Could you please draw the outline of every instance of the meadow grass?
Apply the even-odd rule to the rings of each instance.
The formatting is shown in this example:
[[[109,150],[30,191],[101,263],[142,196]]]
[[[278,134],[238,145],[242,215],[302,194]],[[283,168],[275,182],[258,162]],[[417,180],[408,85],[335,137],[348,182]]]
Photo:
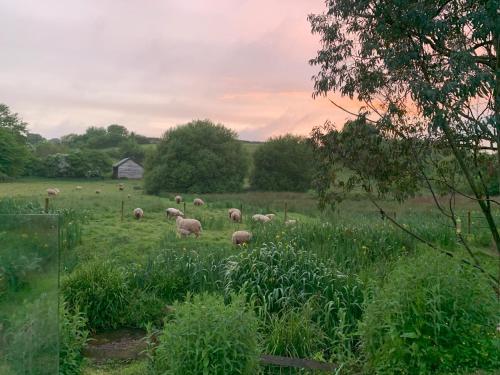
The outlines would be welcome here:
[[[197,196],[182,194],[186,204],[177,205],[173,200],[175,193],[158,196],[144,195],[141,181],[124,181],[125,191],[119,191],[115,180],[75,180],[27,179],[11,183],[0,184],[0,201],[3,197],[16,198],[43,207],[47,188],[58,187],[62,192],[49,200],[50,209],[66,213],[66,227],[77,226],[82,230],[69,230],[66,237],[68,250],[63,252],[64,273],[69,276],[91,264],[104,263],[121,272],[117,277],[125,283],[136,304],[122,310],[135,311],[135,315],[122,316],[117,322],[126,322],[130,325],[144,324],[157,313],[156,304],[169,303],[183,299],[187,292],[223,293],[226,269],[228,260],[272,243],[293,243],[304,254],[310,253],[327,267],[357,277],[363,289],[373,282],[382,282],[398,260],[416,252],[421,248],[417,241],[381,218],[380,214],[365,200],[356,197],[337,206],[336,210],[319,211],[313,193],[248,192],[229,194],[209,194],[200,196],[206,201],[206,206],[196,207],[191,202]],[[441,248],[454,252],[457,256],[467,258],[465,251],[458,246],[455,230],[435,210],[430,197],[418,197],[403,204],[392,201],[382,202],[388,213],[396,217],[403,225]],[[276,325],[282,322],[295,326],[298,334],[307,329],[309,334],[318,329],[317,320],[300,326],[297,320],[298,310],[292,310],[282,315],[270,316],[270,340],[266,346],[286,353],[313,352],[320,356],[326,353],[336,360],[349,360],[354,353],[351,316],[344,317],[345,326],[339,325],[331,327],[329,345],[335,342],[335,350],[325,347],[323,339],[308,344],[304,348],[289,345],[279,340],[296,340],[295,336],[288,337]],[[462,219],[463,230],[478,256],[489,270],[496,271],[497,266],[490,255],[491,238],[477,211],[472,211],[471,234],[467,233],[467,212],[475,207],[462,199],[456,202]],[[168,206],[185,210],[186,216],[201,220],[203,231],[201,238],[181,238],[177,235],[174,220],[168,220],[164,211]],[[144,361],[128,365],[91,366],[86,370],[88,374],[134,373],[135,369],[143,369]],[[255,237],[249,246],[233,247],[230,241],[232,232],[243,229],[250,230]],[[251,222],[251,216],[256,213],[276,213],[276,219],[267,225]],[[232,223],[226,215],[229,207],[243,208],[243,223]],[[140,206],[145,212],[144,218],[136,221],[131,210]],[[287,208],[287,219],[297,219],[297,225],[285,226],[285,203]],[[342,308],[336,313],[340,320],[349,309]],[[122,201],[124,206],[123,221],[121,215]],[[248,278],[256,276],[249,271]],[[103,327],[109,322],[99,322]]]

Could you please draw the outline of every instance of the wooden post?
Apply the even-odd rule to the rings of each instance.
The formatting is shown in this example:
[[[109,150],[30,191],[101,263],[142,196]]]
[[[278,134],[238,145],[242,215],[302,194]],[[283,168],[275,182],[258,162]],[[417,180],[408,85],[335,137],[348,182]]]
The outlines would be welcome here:
[[[48,213],[49,209],[49,199],[47,196],[45,199],[45,207],[44,212],[47,213]]]
[[[287,202],[285,202],[284,213],[284,220],[286,224],[287,218]]]
[[[240,205],[240,212],[241,214],[240,219],[240,223],[244,222],[243,221],[243,206],[241,202]]]
[[[471,213],[469,210],[467,214],[468,220],[468,234],[471,234]]]
[[[124,201],[122,198],[121,205],[121,220],[123,223],[124,215]]]

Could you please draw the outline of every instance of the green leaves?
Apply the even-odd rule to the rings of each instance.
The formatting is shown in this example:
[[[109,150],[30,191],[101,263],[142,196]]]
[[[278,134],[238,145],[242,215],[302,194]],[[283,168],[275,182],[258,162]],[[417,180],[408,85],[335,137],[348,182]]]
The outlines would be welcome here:
[[[224,126],[212,123],[208,120],[197,120],[166,132],[154,153],[146,160],[145,171],[146,189],[153,194],[161,191],[176,192],[180,191],[185,192],[207,193],[212,192],[229,192],[241,190],[248,166],[248,158],[234,132]]]

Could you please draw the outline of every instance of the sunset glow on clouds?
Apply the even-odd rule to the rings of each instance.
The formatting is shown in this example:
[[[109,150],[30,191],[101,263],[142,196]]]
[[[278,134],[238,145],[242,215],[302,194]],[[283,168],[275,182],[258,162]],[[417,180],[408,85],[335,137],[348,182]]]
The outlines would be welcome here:
[[[81,0],[56,1],[0,0],[0,21],[3,30],[0,36],[0,102],[8,105],[28,122],[31,130],[47,137],[56,137],[72,132],[82,133],[87,126],[106,126],[112,123],[122,124],[131,130],[150,136],[159,136],[170,127],[198,119],[208,118],[236,130],[242,139],[257,140],[288,132],[305,134],[328,119],[341,125],[348,116],[323,98],[312,99],[313,84],[311,78],[317,68],[309,66],[308,60],[314,56],[319,47],[317,36],[311,35],[307,14],[321,12],[324,7],[323,0],[219,0],[165,1],[103,0],[99,1]]]

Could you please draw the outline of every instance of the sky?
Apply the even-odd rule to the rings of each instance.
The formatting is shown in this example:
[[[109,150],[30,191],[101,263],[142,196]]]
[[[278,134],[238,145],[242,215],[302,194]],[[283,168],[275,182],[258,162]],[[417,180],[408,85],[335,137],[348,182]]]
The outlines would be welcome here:
[[[307,64],[320,47],[318,35],[311,35],[307,14],[323,12],[324,0],[151,0],[147,1],[131,0],[0,0],[0,57],[0,103],[5,103],[28,123],[30,131],[51,138],[70,133],[83,133],[88,126],[105,126],[116,123],[140,134],[157,137],[162,135],[168,128],[186,123],[194,119],[208,119],[232,128],[245,140],[264,140],[271,136],[287,133],[307,135],[314,126],[322,125],[327,119],[341,125],[348,116],[323,98],[312,99],[313,85],[312,76],[318,69]],[[332,94],[331,99],[341,100]]]

